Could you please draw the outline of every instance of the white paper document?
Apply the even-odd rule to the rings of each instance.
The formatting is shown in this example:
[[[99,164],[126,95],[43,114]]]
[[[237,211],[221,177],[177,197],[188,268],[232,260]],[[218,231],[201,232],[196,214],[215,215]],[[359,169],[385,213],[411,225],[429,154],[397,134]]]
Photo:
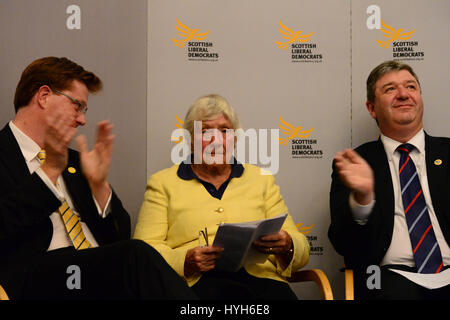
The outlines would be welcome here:
[[[437,289],[445,286],[450,284],[450,268],[436,274],[422,274],[393,269],[388,269],[399,274],[405,277],[411,281],[419,285],[428,289]]]
[[[216,268],[221,270],[230,271],[236,271],[248,264],[261,263],[267,260],[268,254],[262,253],[252,247],[253,241],[265,235],[271,234],[279,232],[288,214],[282,214],[275,217],[263,220],[241,223],[224,223],[219,226],[212,246],[219,246],[225,248],[221,256],[216,262]]]

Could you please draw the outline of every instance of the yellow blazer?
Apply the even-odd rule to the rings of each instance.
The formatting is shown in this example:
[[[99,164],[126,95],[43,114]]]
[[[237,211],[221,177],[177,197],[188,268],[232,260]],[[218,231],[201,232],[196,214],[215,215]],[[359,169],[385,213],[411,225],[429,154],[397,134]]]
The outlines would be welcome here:
[[[244,164],[244,170],[242,176],[232,178],[220,200],[211,196],[205,188],[197,179],[187,180],[181,179],[177,174],[178,164],[153,174],[148,181],[143,203],[139,215],[135,231],[134,238],[143,240],[155,248],[178,274],[185,279],[189,286],[193,285],[200,279],[201,275],[196,275],[188,278],[184,277],[184,264],[187,251],[199,245],[198,240],[199,231],[207,227],[209,238],[209,243],[212,244],[220,222],[233,223],[260,220],[275,216],[282,213],[289,213],[272,174],[263,175],[260,168],[249,164]],[[283,269],[273,254],[263,263],[245,266],[246,271],[253,276],[272,279],[286,282],[285,278],[290,276],[293,272],[306,265],[309,259],[309,245],[305,236],[298,230],[289,214],[282,228],[289,233],[293,241],[294,253],[290,265]]]

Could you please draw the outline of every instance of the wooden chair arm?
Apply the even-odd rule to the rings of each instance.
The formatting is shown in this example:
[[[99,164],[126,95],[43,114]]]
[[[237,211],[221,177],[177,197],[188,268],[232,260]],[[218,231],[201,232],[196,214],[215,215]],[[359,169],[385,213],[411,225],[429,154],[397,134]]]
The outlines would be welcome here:
[[[304,270],[301,270],[294,273],[292,275],[288,280],[290,282],[299,282],[314,281],[318,285],[324,300],[333,300],[333,295],[330,283],[327,277],[323,271],[319,269],[308,269]]]
[[[9,300],[9,298],[2,286],[0,284],[0,300]]]

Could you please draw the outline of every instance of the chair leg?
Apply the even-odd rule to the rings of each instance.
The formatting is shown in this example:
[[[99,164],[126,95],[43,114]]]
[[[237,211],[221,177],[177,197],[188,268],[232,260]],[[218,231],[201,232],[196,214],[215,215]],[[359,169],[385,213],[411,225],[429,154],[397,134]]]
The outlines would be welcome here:
[[[354,277],[353,270],[349,269],[345,269],[345,300],[354,300]]]
[[[333,296],[331,286],[327,277],[323,271],[319,269],[307,269],[301,270],[296,272],[292,274],[292,277],[287,281],[291,282],[295,282],[314,281],[318,286],[322,296],[323,300],[333,300]]]

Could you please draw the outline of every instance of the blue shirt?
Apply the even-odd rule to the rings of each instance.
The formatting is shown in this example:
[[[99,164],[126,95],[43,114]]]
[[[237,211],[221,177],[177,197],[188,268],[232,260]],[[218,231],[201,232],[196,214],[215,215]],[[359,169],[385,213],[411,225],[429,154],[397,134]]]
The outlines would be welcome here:
[[[191,165],[185,161],[180,164],[177,173],[178,177],[185,180],[189,180],[196,179],[202,184],[212,197],[214,197],[220,200],[222,197],[231,179],[237,177],[241,177],[243,173],[244,169],[243,165],[233,158],[231,164],[231,171],[230,175],[226,181],[217,189],[214,185],[201,179],[196,175],[192,169]]]

